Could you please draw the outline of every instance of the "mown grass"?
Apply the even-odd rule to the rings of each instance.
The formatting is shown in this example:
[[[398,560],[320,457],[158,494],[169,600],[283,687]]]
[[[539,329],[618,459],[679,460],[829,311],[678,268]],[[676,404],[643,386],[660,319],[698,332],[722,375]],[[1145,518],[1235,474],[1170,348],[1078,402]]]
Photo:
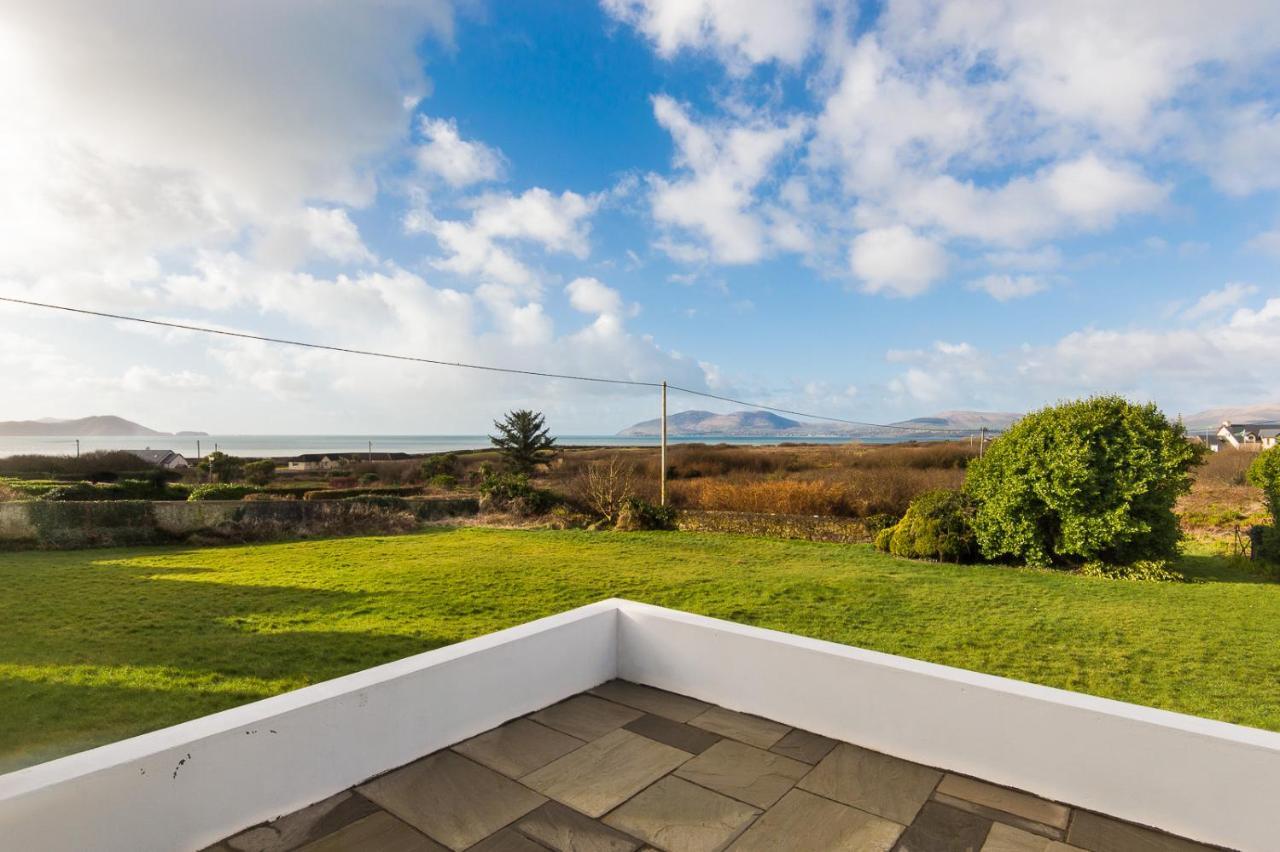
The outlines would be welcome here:
[[[1200,583],[1143,584],[1012,568],[948,566],[903,561],[877,554],[870,547],[682,533],[629,534],[468,528],[392,537],[326,540],[237,547],[0,553],[0,770],[16,767],[194,717],[611,596],[620,596],[932,661],[1280,731],[1280,642],[1280,589],[1212,556],[1189,556],[1181,566]]]

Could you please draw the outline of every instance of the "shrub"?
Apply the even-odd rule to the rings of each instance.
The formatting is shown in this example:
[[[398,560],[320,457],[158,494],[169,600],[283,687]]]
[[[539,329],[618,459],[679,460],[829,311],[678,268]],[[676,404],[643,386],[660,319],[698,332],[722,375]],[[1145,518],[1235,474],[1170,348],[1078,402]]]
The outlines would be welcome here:
[[[1249,466],[1247,473],[1247,482],[1262,490],[1264,502],[1275,524],[1280,525],[1280,447],[1273,447],[1259,453]]]
[[[10,456],[0,460],[0,473],[49,474],[70,474],[81,476],[92,474],[99,476],[106,473],[150,471],[154,467],[128,451],[89,451],[79,456],[59,456],[30,454]]]
[[[874,542],[874,546],[879,550],[886,553],[890,552],[891,544],[895,530],[894,525],[880,529],[875,535]]]
[[[370,485],[379,481],[379,475],[375,472],[370,471],[360,475],[358,480],[361,485]]]
[[[388,494],[364,494],[343,498],[343,503],[364,505],[392,511],[408,511],[412,508],[405,498]]]
[[[557,503],[558,499],[551,492],[533,487],[524,473],[496,473],[487,470],[482,473],[480,488],[482,510],[506,510],[518,515],[536,515],[544,513]]]
[[[1173,507],[1178,496],[1190,489],[1190,470],[1203,459],[1204,447],[1188,442],[1182,425],[1170,423],[1153,404],[1137,405],[1114,395],[1051,406],[1021,419],[968,468],[966,490],[978,504],[973,524],[982,553],[988,558],[1011,557],[1033,565],[1074,564],[1095,561],[1118,564],[1167,559],[1176,553],[1181,535]]]
[[[390,487],[364,488],[355,487],[308,490],[302,494],[302,499],[309,501],[334,500],[342,500],[352,497],[370,495],[393,496],[400,497],[419,494],[422,489],[417,486],[394,486]]]
[[[973,507],[969,498],[961,491],[940,489],[924,493],[914,500],[899,524],[877,533],[876,546],[886,545],[889,553],[905,558],[928,559],[944,562],[971,562],[978,556],[977,541],[972,527]]]
[[[444,473],[433,474],[428,480],[426,484],[432,487],[447,490],[454,490],[457,486],[457,479],[455,475]]]
[[[242,500],[248,495],[261,492],[260,488],[250,485],[227,483],[212,483],[193,486],[187,500],[192,501],[225,500]]]
[[[246,480],[254,485],[265,486],[273,480],[276,470],[276,463],[269,459],[261,459],[243,464],[243,475]]]
[[[619,509],[615,528],[621,531],[668,530],[675,528],[676,512],[672,507],[657,505],[638,497],[629,497]]]
[[[423,478],[429,480],[437,476],[446,475],[456,477],[458,472],[458,457],[452,453],[432,455],[422,460],[420,467],[420,471]]]
[[[611,523],[616,522],[623,507],[633,496],[633,484],[634,468],[618,454],[613,454],[606,460],[598,460],[590,462],[576,480],[577,499],[599,518]]]
[[[1099,561],[1087,562],[1078,569],[1081,575],[1108,579],[1156,582],[1182,582],[1186,579],[1182,574],[1170,568],[1168,562],[1157,560],[1139,560],[1126,565],[1116,565]]]

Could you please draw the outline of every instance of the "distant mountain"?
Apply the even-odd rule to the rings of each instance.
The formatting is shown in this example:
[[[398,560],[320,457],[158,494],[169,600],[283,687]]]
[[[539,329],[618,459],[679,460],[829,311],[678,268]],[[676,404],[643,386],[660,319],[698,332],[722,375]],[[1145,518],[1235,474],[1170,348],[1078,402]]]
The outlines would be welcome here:
[[[114,415],[101,415],[74,419],[63,419],[45,418],[38,420],[16,421],[0,421],[0,436],[18,437],[36,436],[101,437],[156,436],[169,436],[173,434],[154,430]],[[183,435],[204,435],[199,432],[188,432]]]
[[[956,411],[945,411],[934,415],[897,422],[891,425],[923,428],[977,430],[985,427],[990,430],[1006,430],[1012,423],[1021,418],[1022,414],[1007,412]]]
[[[800,422],[768,412],[746,410],[723,414],[698,410],[669,415],[668,432],[670,436],[689,437],[788,437],[798,439],[813,437],[883,438],[888,437],[908,438],[914,435],[923,438],[945,437],[947,430],[1003,429],[1022,415],[999,412],[950,411],[892,424],[912,428],[902,429],[858,426],[831,422]],[[660,434],[660,420],[654,419],[637,423],[617,434],[624,437],[652,437]]]
[[[1218,428],[1225,419],[1235,423],[1271,423],[1280,422],[1280,403],[1263,403],[1247,406],[1226,407],[1209,409],[1183,416],[1183,422],[1190,431]]]
[[[801,426],[799,422],[764,411],[740,411],[727,414],[718,414],[710,411],[692,410],[668,416],[668,434],[676,436],[770,436],[784,433]],[[661,424],[660,418],[636,423],[617,434],[627,437],[656,436],[660,434]]]

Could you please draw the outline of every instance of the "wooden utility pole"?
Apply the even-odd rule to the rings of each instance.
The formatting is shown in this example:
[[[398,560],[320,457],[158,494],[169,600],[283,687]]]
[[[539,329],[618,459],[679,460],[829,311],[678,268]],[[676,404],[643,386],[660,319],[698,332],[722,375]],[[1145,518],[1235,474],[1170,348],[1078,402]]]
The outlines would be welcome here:
[[[979,450],[979,458],[983,457],[984,446],[985,448],[986,426],[982,427],[981,428]]]
[[[368,443],[368,462],[372,464],[372,443],[370,440]]]
[[[667,412],[667,381],[662,381],[661,416],[660,489],[660,505],[665,506],[667,502],[667,447],[668,435]]]
[[[80,440],[75,438],[76,450],[76,458],[79,458],[80,454]]]

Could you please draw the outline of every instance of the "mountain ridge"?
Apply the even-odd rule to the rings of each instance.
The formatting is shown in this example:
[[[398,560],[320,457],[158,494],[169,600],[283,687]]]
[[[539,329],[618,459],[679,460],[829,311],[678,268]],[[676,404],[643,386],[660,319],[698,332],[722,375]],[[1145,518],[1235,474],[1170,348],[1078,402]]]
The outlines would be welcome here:
[[[52,418],[43,418],[32,420],[0,421],[0,436],[13,437],[43,437],[47,436],[70,437],[174,437],[175,433],[158,431],[115,415],[95,415],[86,417],[70,419]],[[175,434],[183,436],[201,436],[207,434],[203,432],[182,432]]]
[[[839,437],[904,436],[912,429],[923,436],[944,434],[949,430],[1003,429],[1022,415],[1005,412],[945,411],[934,415],[888,424],[884,427],[864,426],[825,421],[802,422],[765,411],[745,409],[724,414],[701,410],[688,410],[668,416],[668,435],[679,437]],[[660,434],[661,421],[657,418],[636,423],[618,432],[620,437],[652,437]]]

